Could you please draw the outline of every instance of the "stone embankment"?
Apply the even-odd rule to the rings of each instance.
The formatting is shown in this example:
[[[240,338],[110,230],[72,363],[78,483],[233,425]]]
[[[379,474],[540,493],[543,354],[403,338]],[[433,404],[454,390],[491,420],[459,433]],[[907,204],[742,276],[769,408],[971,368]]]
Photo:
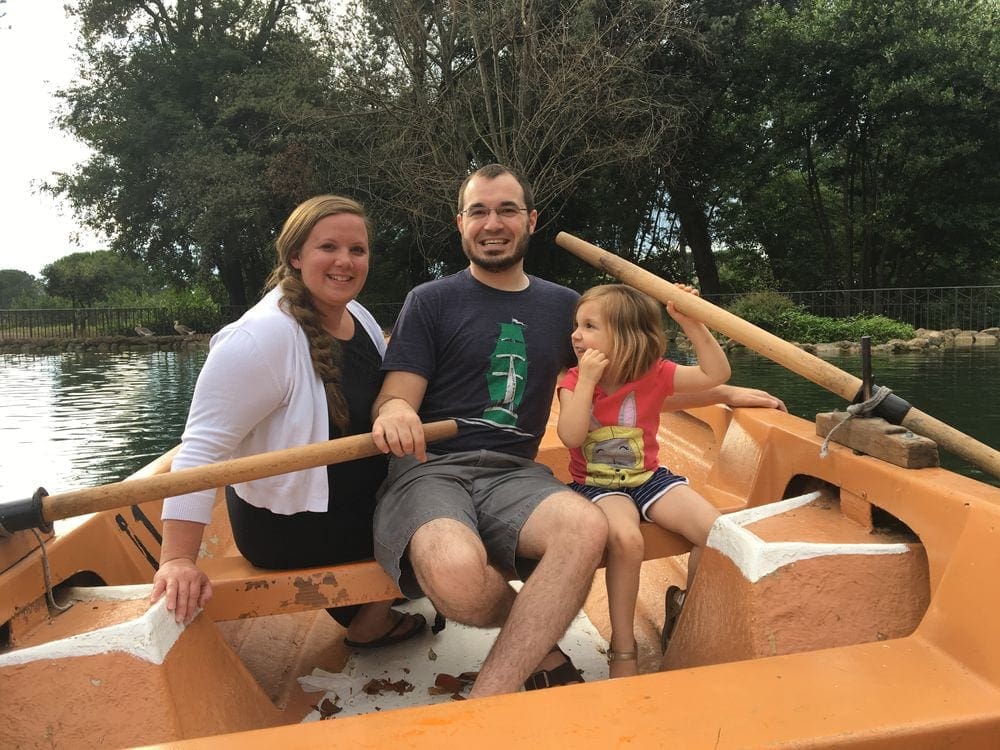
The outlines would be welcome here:
[[[195,334],[188,336],[171,335],[157,336],[110,336],[81,339],[77,338],[38,338],[0,339],[0,354],[58,354],[66,352],[83,352],[102,353],[194,350],[207,349],[210,335],[206,334]]]
[[[1000,341],[1000,328],[994,327],[979,331],[948,329],[941,331],[922,329],[916,329],[914,338],[908,340],[892,339],[885,343],[871,346],[873,353],[895,353],[918,352],[930,350],[957,349],[966,349],[977,347],[997,346]],[[800,348],[818,356],[858,352],[860,348],[859,342],[840,341],[842,342],[815,344],[799,344]]]
[[[917,329],[913,338],[908,340],[896,339],[872,346],[872,352],[893,354],[913,352],[922,352],[951,349],[970,349],[976,347],[992,347],[1000,344],[1000,327],[993,327],[978,331],[955,329],[938,330]],[[806,343],[792,342],[800,348],[819,357],[856,353],[860,351],[860,343],[856,341],[840,341],[828,343]],[[742,344],[732,340],[726,340],[722,347],[728,351],[743,348]],[[683,335],[679,335],[674,343],[683,350],[690,347]]]

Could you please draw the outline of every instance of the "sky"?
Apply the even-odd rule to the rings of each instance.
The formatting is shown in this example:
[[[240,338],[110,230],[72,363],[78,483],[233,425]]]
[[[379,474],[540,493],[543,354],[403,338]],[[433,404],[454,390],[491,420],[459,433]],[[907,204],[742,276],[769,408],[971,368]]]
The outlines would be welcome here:
[[[38,191],[35,184],[50,178],[52,173],[70,171],[74,165],[88,158],[87,148],[51,125],[57,102],[53,92],[73,81],[76,69],[72,59],[75,36],[73,20],[65,17],[62,0],[7,0],[0,10],[0,91],[3,113],[0,124],[0,269],[19,269],[38,276],[43,266],[73,252],[105,249],[106,245],[78,225],[68,205]],[[80,244],[75,244],[71,236],[80,233]]]

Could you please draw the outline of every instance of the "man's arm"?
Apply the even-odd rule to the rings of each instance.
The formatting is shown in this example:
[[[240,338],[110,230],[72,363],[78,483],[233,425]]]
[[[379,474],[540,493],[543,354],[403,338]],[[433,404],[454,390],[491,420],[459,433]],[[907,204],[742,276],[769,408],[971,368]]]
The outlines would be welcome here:
[[[734,407],[750,407],[775,408],[787,413],[787,408],[782,400],[765,391],[757,389],[740,387],[727,384],[696,392],[679,394],[674,394],[666,399],[663,406],[663,410],[674,411],[716,404],[724,404]]]
[[[427,379],[420,375],[404,371],[390,371],[386,375],[380,392],[373,405],[372,411],[373,421],[372,435],[376,446],[384,453],[392,452],[396,456],[411,454],[421,461],[426,461],[426,445],[421,421],[418,414],[427,386]]]

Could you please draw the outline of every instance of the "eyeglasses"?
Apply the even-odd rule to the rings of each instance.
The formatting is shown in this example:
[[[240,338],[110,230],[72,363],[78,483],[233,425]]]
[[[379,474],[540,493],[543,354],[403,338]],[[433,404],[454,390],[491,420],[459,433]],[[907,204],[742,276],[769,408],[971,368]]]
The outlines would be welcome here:
[[[513,206],[503,206],[493,209],[482,206],[474,206],[459,213],[472,220],[486,220],[493,211],[502,220],[511,220],[519,216],[521,212],[526,212],[530,209]]]

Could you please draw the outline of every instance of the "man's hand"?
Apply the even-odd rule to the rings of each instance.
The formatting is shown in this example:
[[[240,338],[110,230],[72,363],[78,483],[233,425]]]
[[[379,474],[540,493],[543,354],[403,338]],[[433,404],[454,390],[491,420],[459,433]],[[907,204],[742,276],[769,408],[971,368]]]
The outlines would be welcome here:
[[[775,408],[785,412],[789,411],[781,399],[763,390],[736,386],[731,386],[726,402],[729,406],[739,407]]]
[[[426,443],[422,424],[418,414],[404,398],[390,398],[382,403],[372,427],[372,436],[375,444],[382,453],[392,452],[397,458],[411,453],[420,462],[426,461]]]

